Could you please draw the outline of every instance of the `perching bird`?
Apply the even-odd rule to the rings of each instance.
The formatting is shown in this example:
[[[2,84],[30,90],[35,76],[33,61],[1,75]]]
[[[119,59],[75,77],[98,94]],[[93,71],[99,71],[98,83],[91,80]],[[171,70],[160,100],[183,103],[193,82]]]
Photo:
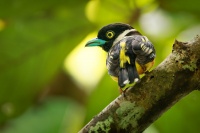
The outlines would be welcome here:
[[[135,29],[129,25],[128,24],[118,23],[112,23],[114,24],[110,24],[103,27],[99,30],[97,38],[91,40],[87,42],[86,46],[101,46],[104,51],[108,52],[108,54],[106,62],[106,66],[108,70],[109,75],[116,81],[117,81],[120,88],[121,92],[124,92],[127,88],[140,80],[139,74],[143,74],[147,71],[153,66],[155,57],[155,50],[153,45],[148,39],[146,36],[144,36]]]

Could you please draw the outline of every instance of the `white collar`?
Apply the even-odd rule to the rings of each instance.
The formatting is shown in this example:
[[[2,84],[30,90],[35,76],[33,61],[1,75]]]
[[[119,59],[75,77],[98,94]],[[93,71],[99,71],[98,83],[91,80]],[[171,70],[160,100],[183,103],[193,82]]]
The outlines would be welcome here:
[[[126,35],[131,32],[134,31],[138,31],[135,29],[129,29],[127,30],[126,30],[117,37],[113,43],[113,46],[118,42],[124,38],[125,36]]]

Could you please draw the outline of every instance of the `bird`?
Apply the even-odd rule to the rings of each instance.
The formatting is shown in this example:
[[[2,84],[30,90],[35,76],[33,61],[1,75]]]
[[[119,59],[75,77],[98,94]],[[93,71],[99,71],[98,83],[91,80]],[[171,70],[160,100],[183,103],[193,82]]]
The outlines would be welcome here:
[[[106,67],[108,71],[108,73],[114,81],[118,82],[120,93],[124,94],[127,89],[128,88],[141,80],[139,75],[143,74],[149,71],[153,66],[155,61],[156,53],[155,49],[153,45],[146,36],[144,36],[138,31],[130,25],[129,24],[121,23],[112,23],[102,27],[98,32],[97,37],[90,40],[86,43],[85,47],[98,46],[102,48],[106,53],[107,51]]]

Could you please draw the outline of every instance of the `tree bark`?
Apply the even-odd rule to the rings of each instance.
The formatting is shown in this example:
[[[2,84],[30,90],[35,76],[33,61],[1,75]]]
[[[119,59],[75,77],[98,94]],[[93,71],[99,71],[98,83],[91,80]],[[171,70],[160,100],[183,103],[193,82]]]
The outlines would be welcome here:
[[[171,54],[161,63],[153,70],[145,75],[141,80],[141,82],[136,84],[132,87],[127,90],[125,96],[119,96],[113,101],[104,109],[96,116],[84,127],[78,132],[81,133],[138,133],[142,132],[166,111],[182,98],[194,90],[200,90],[200,37],[196,36],[194,39],[188,42],[180,42],[176,40],[173,45],[173,49]]]

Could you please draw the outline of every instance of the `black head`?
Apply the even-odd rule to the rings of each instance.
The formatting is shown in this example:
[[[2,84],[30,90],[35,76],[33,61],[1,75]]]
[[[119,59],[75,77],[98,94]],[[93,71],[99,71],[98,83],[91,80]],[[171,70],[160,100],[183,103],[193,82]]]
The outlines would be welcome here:
[[[114,24],[110,24],[105,26],[100,29],[98,33],[97,38],[90,41],[85,45],[88,46],[99,46],[103,48],[103,51],[104,49],[107,53],[109,51],[115,41],[119,39],[120,41],[122,37],[126,36],[121,34],[123,34],[125,32],[123,31],[127,31],[134,28],[130,26],[131,25],[120,23],[112,23]],[[122,35],[121,37],[120,39],[119,37],[121,36],[119,35]]]
[[[126,30],[133,29],[130,25],[121,23],[113,23],[115,24],[110,24],[103,27],[99,30],[97,38],[98,37],[100,39],[104,40],[106,41],[105,45],[102,45],[102,48],[106,51],[110,51],[108,50],[112,47],[113,43],[117,37],[121,34]]]

